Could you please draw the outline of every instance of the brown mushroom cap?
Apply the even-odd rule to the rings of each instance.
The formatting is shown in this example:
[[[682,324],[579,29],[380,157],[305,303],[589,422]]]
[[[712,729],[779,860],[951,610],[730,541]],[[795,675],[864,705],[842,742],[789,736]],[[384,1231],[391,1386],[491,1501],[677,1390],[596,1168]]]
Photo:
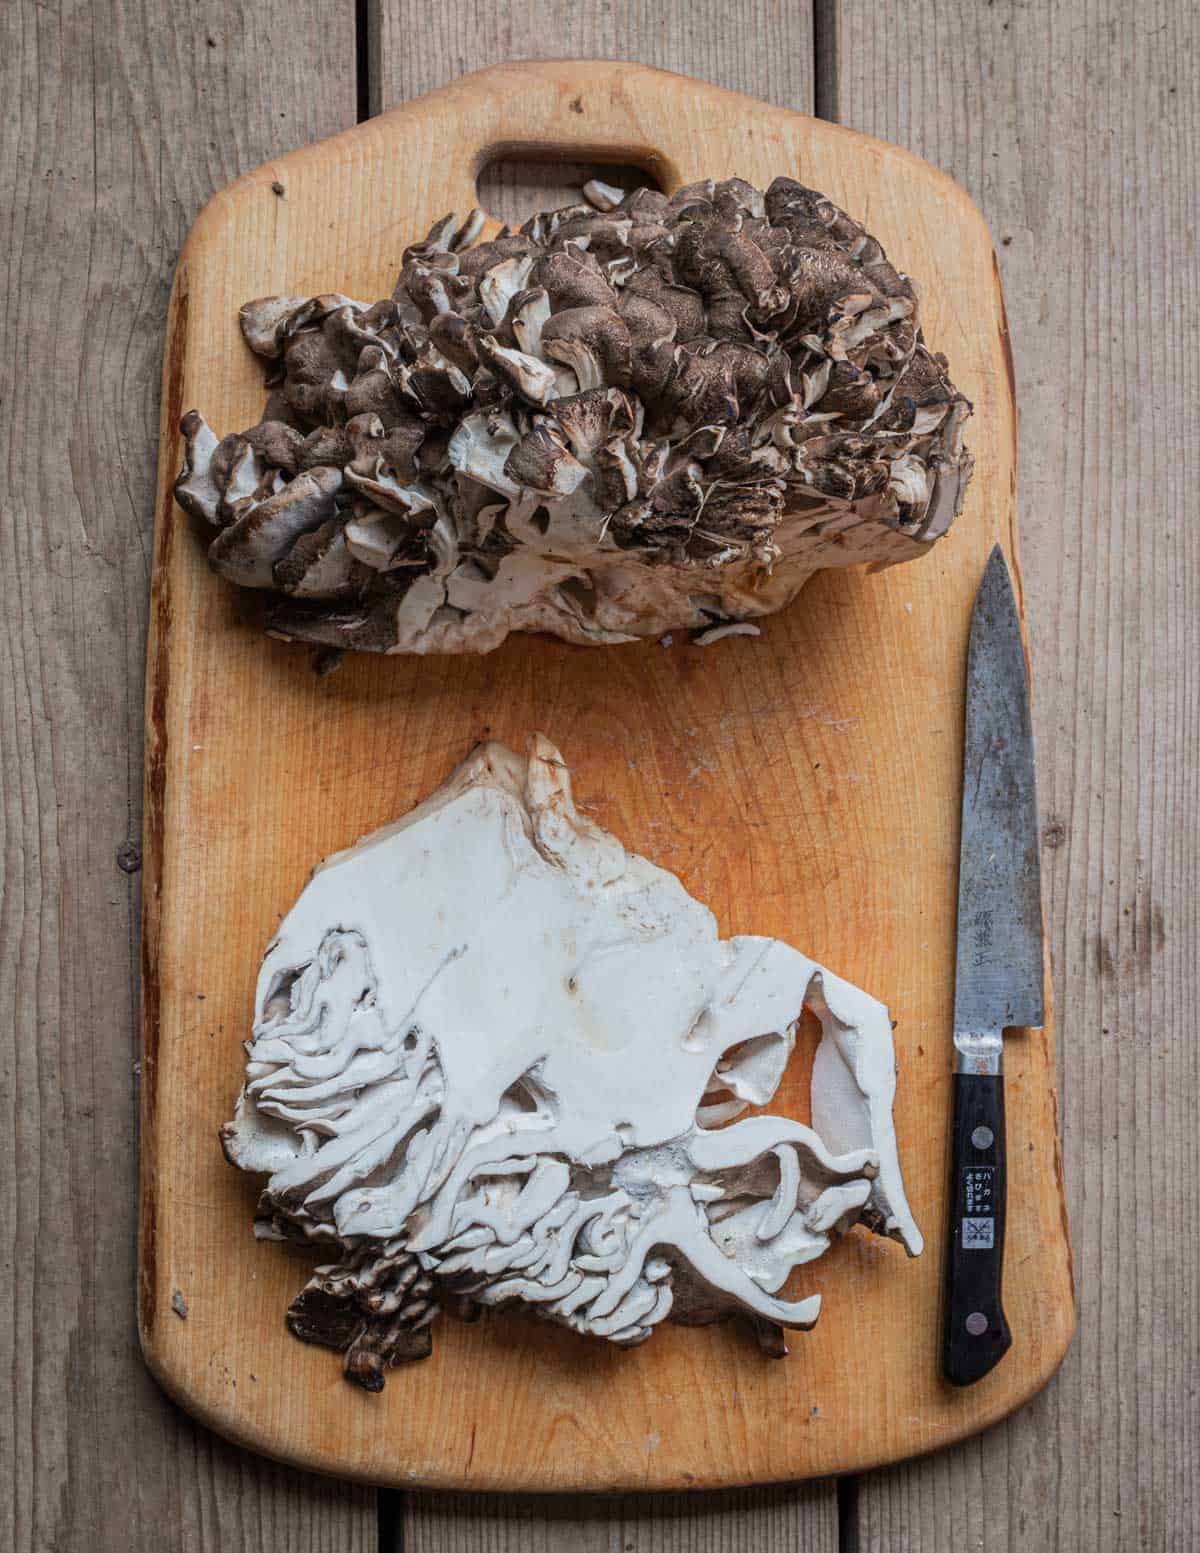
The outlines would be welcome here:
[[[297,429],[281,421],[265,420],[244,432],[244,438],[266,465],[278,469],[290,477],[297,472],[299,458],[306,439]]]
[[[588,476],[588,467],[574,457],[558,427],[541,421],[533,427],[520,442],[516,443],[506,458],[504,472],[516,485],[539,493],[560,496],[570,496]]]
[[[208,555],[212,567],[246,588],[271,588],[274,583],[273,569],[302,534],[318,527],[333,515],[335,495],[342,485],[342,475],[339,469],[318,467],[304,472],[224,530],[213,541]]]
[[[624,387],[630,384],[632,373],[632,343],[629,328],[615,308],[608,306],[588,306],[565,309],[553,314],[542,329],[543,348],[550,359],[562,362],[575,371],[581,387],[593,387],[599,384],[584,381],[577,364],[589,363],[589,370],[598,374],[599,383],[609,382]]]
[[[533,271],[534,284],[547,291],[553,310],[592,306],[614,306],[618,294],[607,280],[594,257],[574,247],[569,250],[552,252],[540,261]]]
[[[240,310],[246,344],[267,362],[269,394],[261,423],[220,440],[194,411],[182,423],[186,451],[176,495],[188,512],[219,530],[209,550],[212,566],[236,583],[280,594],[272,629],[310,642],[375,651],[488,650],[513,629],[549,630],[576,642],[613,642],[670,628],[752,617],[780,607],[818,566],[903,559],[925,550],[957,515],[972,463],[961,436],[970,408],[920,334],[916,288],[860,225],[821,194],[783,177],[764,192],[734,178],[699,181],[668,195],[592,182],[584,202],[540,214],[481,243],[483,215],[446,216],[406,251],[394,296],[368,305],[337,293],[259,298]]]

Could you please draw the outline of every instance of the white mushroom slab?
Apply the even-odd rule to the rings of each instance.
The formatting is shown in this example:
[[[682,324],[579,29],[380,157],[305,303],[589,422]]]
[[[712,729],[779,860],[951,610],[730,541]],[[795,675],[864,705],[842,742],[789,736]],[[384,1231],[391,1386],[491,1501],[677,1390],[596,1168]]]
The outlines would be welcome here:
[[[575,810],[563,757],[539,734],[524,759],[496,743],[479,747],[437,792],[407,816],[320,865],[268,948],[260,973],[245,1085],[222,1141],[232,1163],[266,1177],[258,1233],[326,1245],[331,1256],[288,1312],[296,1335],[344,1350],[350,1378],[378,1390],[387,1364],[429,1352],[428,1325],[445,1303],[464,1313],[520,1302],[583,1333],[636,1344],[667,1316],[693,1323],[746,1314],[779,1352],[779,1328],[812,1326],[821,1299],[786,1300],[779,1292],[793,1268],[824,1253],[834,1237],[858,1221],[918,1254],[923,1243],[905,1199],[891,1115],[896,1067],[887,1008],[783,942],[750,936],[721,940],[712,914],[669,873],[634,854]],[[738,1115],[771,1101],[808,1005],[823,1028],[813,1072],[812,1127],[772,1114]]]

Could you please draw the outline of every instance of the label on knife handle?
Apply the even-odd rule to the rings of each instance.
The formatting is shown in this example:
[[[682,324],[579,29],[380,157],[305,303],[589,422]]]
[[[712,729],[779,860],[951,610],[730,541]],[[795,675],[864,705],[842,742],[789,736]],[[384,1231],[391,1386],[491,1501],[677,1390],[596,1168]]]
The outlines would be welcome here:
[[[961,1224],[962,1246],[964,1250],[991,1250],[995,1242],[995,1227],[993,1187],[994,1168],[990,1166],[970,1166],[960,1171],[960,1192],[959,1215]]]

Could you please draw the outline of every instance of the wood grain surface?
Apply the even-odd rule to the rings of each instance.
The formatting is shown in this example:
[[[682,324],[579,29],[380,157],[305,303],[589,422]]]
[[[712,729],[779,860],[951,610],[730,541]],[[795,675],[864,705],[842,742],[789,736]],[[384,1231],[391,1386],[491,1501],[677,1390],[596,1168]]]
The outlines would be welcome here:
[[[932,0],[887,7],[846,0],[838,53],[843,121],[910,146],[958,177],[984,208],[996,239],[1012,327],[1019,400],[1022,549],[1034,667],[1046,917],[1060,1033],[1062,1120],[1079,1298],[1079,1337],[1058,1380],[1025,1411],[979,1441],[865,1480],[858,1499],[861,1553],[1013,1549],[1190,1551],[1200,1546],[1200,1267],[1194,1231],[1200,1212],[1196,1110],[1200,1072],[1194,1013],[1200,993],[1196,897],[1200,866],[1200,532],[1196,490],[1200,448],[1200,264],[1197,253],[1200,63],[1195,6],[1156,0],[1132,10],[1113,1],[949,6]]]
[[[974,594],[992,543],[1004,543],[1020,585],[1014,526],[1014,422],[1003,311],[988,231],[961,189],[907,153],[829,125],[646,67],[560,62],[493,68],[258,170],[223,192],[198,219],[180,258],[169,321],[148,682],[141,1325],[150,1365],[183,1404],[233,1439],[301,1464],[390,1484],[515,1489],[711,1487],[841,1472],[933,1448],[1002,1416],[1040,1387],[1058,1364],[1074,1324],[1056,1133],[1051,1033],[1017,1042],[1007,1063],[1013,1195],[1005,1299],[1018,1344],[986,1382],[962,1391],[941,1382],[937,1357],[941,1272],[935,1228],[943,1218],[965,636]],[[257,964],[274,925],[319,858],[410,808],[485,734],[519,746],[540,727],[565,750],[584,805],[632,846],[675,870],[729,932],[757,930],[797,943],[888,1002],[899,1023],[897,1125],[909,1196],[933,1243],[918,1262],[856,1234],[796,1279],[827,1296],[820,1326],[782,1365],[762,1362],[735,1329],[663,1329],[631,1356],[536,1322],[439,1323],[432,1359],[398,1372],[380,1398],[347,1387],[328,1352],[297,1345],[281,1318],[303,1275],[296,1255],[254,1241],[247,1230],[256,1187],[227,1168],[213,1140],[239,1082]],[[978,410],[970,438],[978,466],[963,520],[927,560],[870,577],[860,570],[826,573],[755,639],[705,651],[682,639],[598,653],[524,637],[483,658],[349,659],[332,679],[315,678],[304,652],[260,637],[171,500],[181,410],[199,404],[219,429],[249,424],[261,410],[261,368],[238,338],[236,302],[274,291],[388,294],[406,236],[470,202],[475,171],[492,147],[522,144],[636,162],[670,190],[706,172],[767,182],[780,167],[793,169],[866,218],[898,264],[926,286],[925,330]],[[808,1114],[802,1061],[777,1099],[785,1114]]]
[[[814,44],[812,14],[807,0],[757,0],[748,10],[753,26],[733,26],[724,0],[668,0],[663,4],[568,5],[559,0],[539,0],[538,9],[498,7],[485,0],[459,0],[441,12],[434,31],[422,27],[427,10],[415,0],[370,0],[376,25],[370,57],[373,110],[385,109],[502,58],[599,57],[634,60],[698,77],[800,112],[814,112]],[[753,1527],[752,1548],[802,1549],[817,1553],[838,1547],[839,1509],[835,1485],[826,1480],[780,1489],[749,1489],[712,1496],[689,1496],[681,1512],[679,1496],[640,1494],[611,1503],[598,1522],[598,1501],[561,1495],[550,1501],[504,1496],[408,1494],[388,1526],[389,1549],[503,1552],[541,1545],[573,1553],[601,1549],[688,1553],[718,1547],[713,1528],[734,1547],[743,1523]],[[518,219],[531,209],[548,208],[578,186],[579,168],[547,164],[498,179],[487,205],[501,219]],[[421,50],[405,48],[402,40],[419,28],[425,42]]]
[[[412,1493],[403,1496],[404,1509],[389,1537],[381,1543],[381,1553],[400,1548],[428,1553],[471,1553],[478,1548],[493,1553],[663,1553],[840,1553],[837,1491],[829,1479],[785,1486],[680,1494],[555,1495]]]
[[[567,0],[533,0],[520,6],[475,0],[433,7],[416,0],[370,0],[372,20],[369,66],[372,112],[392,108],[468,73],[508,60],[602,59],[631,61],[685,74],[799,112],[812,112],[813,74],[812,10],[806,5],[768,0],[744,0],[734,14],[726,0],[604,0],[596,4],[574,4]]]
[[[373,111],[390,108],[456,77],[506,58],[600,57],[629,59],[698,77],[800,112],[814,112],[814,46],[812,15],[806,0],[755,0],[751,27],[729,26],[729,7],[717,0],[667,0],[666,4],[567,5],[558,0],[540,0],[537,9],[498,7],[485,0],[461,0],[441,11],[434,31],[424,28],[425,8],[413,0],[370,0],[377,27],[369,57]],[[743,1526],[753,1529],[747,1547],[825,1552],[838,1547],[838,1497],[832,1481],[775,1489],[747,1489],[711,1496],[679,1496],[644,1494],[608,1501],[560,1496],[551,1501],[513,1496],[408,1494],[388,1522],[388,1549],[491,1551],[553,1547],[567,1553],[613,1549],[681,1553],[738,1545]],[[546,162],[483,181],[487,205],[499,219],[520,219],[532,209],[551,208],[580,185],[583,168]],[[422,50],[405,49],[402,40],[419,28],[424,41]]]
[[[231,8],[69,3],[0,6],[0,252],[4,269],[0,494],[0,813],[3,829],[0,935],[0,1183],[3,1319],[0,1323],[0,1546],[18,1551],[145,1550],[374,1549],[377,1529],[371,1492],[325,1483],[239,1453],[171,1407],[141,1364],[133,1315],[137,1178],[137,950],[143,675],[163,327],[174,258],[196,211],[217,187],[274,152],[353,122],[353,89],[317,38],[353,47],[346,17],[330,19],[310,0],[258,3],[251,17]]]
[[[813,112],[814,56],[813,20],[809,5],[795,0],[742,0],[735,25],[727,0],[604,0],[595,4],[571,4],[564,0],[539,0],[517,5],[465,0],[432,9],[416,0],[368,0],[372,19],[368,74],[372,112],[392,108],[465,74],[507,60],[600,59],[635,62],[681,73],[799,112]],[[520,220],[532,212],[575,200],[582,183],[602,169],[560,157],[538,163],[506,156],[480,178],[480,199],[499,220]]]
[[[1197,40],[1187,0],[1125,8],[1107,0],[886,7],[845,0],[842,40],[832,36],[836,0],[821,0],[821,111],[909,146],[955,173],[991,220],[1005,277],[1022,405],[1021,515],[1037,692],[1048,929],[1064,1040],[1062,1097],[1083,1326],[1061,1374],[1038,1400],[976,1442],[885,1474],[854,1480],[775,1490],[594,1500],[383,1494],[380,1549],[686,1553],[721,1548],[942,1552],[961,1548],[1188,1553],[1200,1543],[1197,1257],[1180,1228],[1196,1218],[1197,1147],[1186,1117],[1197,1088],[1195,918],[1198,593],[1195,517]],[[17,4],[0,8],[6,107],[0,126],[4,274],[1,539],[5,625],[0,707],[4,839],[0,976],[6,1103],[1,1221],[6,1312],[0,1351],[13,1393],[0,1412],[0,1544],[19,1550],[373,1549],[369,1493],[280,1468],[225,1445],[163,1404],[143,1372],[132,1328],[137,878],[113,868],[114,851],[140,832],[141,690],[159,362],[169,278],[184,231],[207,194],[265,156],[341,128],[354,117],[353,4],[255,3],[252,26],[225,4]],[[383,107],[484,64],[534,53],[639,57],[806,111],[811,68],[809,0],[763,5],[752,30],[731,24],[729,7],[683,3],[512,6],[509,0],[367,0],[377,48],[358,52]],[[1153,878],[1169,938],[1133,987],[1111,948]],[[1133,434],[1091,362],[1125,380],[1155,382]],[[65,401],[73,429],[70,466],[37,430]],[[53,378],[45,369],[52,340],[63,341]]]

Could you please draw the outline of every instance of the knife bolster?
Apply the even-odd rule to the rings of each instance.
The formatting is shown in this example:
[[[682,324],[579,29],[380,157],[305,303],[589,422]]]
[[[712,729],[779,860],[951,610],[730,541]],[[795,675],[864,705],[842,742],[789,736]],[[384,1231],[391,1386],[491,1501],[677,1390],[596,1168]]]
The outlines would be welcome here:
[[[1000,1030],[980,1031],[955,1030],[955,1073],[989,1076],[999,1076],[1003,1070],[1003,1038]]]

